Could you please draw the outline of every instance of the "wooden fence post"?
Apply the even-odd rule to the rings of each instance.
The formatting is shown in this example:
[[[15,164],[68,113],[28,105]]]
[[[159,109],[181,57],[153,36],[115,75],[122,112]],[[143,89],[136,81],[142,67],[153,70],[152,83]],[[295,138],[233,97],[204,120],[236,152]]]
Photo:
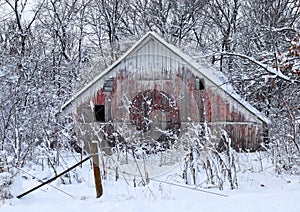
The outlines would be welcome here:
[[[102,187],[100,171],[99,162],[98,147],[98,143],[97,141],[93,141],[91,145],[91,151],[93,163],[94,176],[96,189],[96,196],[97,198],[101,197],[103,193],[103,189]]]

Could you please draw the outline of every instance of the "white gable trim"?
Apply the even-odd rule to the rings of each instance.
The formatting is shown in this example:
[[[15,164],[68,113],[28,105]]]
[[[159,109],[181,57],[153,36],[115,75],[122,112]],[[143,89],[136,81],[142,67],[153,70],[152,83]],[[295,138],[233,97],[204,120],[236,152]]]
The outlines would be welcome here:
[[[71,103],[77,99],[86,91],[100,79],[104,76],[111,70],[115,67],[129,55],[133,50],[137,48],[144,39],[150,35],[148,34],[153,34],[150,32],[144,36],[135,44],[123,55],[111,65],[102,72],[91,81],[85,86],[69,100],[61,107],[61,110],[64,110],[71,105]]]

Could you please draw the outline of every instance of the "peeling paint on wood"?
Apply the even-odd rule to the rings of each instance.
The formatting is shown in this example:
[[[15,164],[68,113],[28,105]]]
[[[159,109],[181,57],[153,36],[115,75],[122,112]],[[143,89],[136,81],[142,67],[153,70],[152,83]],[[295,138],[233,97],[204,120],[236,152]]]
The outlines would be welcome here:
[[[106,124],[106,134],[100,135],[111,142],[117,139],[120,140],[122,135],[116,130],[124,124],[135,128],[141,135],[153,129],[152,125],[164,130],[173,131],[179,139],[192,123],[202,123],[207,122],[216,138],[221,137],[218,134],[221,128],[226,130],[232,140],[233,147],[247,149],[257,149],[265,134],[266,123],[250,111],[230,95],[218,86],[210,79],[197,70],[179,56],[161,43],[154,39],[148,39],[125,57],[119,64],[115,66],[97,82],[97,86],[93,85],[90,97],[77,107],[77,120],[82,123],[90,123],[91,126],[95,127],[95,120],[91,117],[94,112],[92,107],[86,107],[91,101],[93,105],[105,105],[105,118],[108,123],[96,123],[100,127]],[[106,92],[103,90],[104,82],[109,79],[113,79],[113,92]],[[201,90],[195,90],[195,78],[203,79],[205,87]],[[162,140],[162,134],[160,130],[149,134],[153,138],[157,140]],[[88,135],[92,137],[91,133],[81,134],[84,136]],[[85,131],[89,131],[88,126]]]

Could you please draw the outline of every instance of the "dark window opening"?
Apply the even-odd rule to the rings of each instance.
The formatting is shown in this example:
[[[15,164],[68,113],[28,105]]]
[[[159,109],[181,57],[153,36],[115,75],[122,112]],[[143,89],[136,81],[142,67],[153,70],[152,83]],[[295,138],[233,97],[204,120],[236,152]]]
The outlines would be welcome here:
[[[195,78],[195,90],[204,90],[205,88],[204,79],[202,78]]]
[[[105,122],[105,105],[95,105],[95,109],[94,107],[95,113],[95,117],[97,121],[101,122]]]

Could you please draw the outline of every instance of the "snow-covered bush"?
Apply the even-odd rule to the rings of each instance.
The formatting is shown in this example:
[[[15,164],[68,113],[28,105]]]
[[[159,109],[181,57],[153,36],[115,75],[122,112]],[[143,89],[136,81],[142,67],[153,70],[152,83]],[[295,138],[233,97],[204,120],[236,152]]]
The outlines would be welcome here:
[[[285,172],[287,172],[290,174],[295,174],[299,175],[300,173],[300,153],[293,143],[285,139],[278,139],[274,140],[269,144],[267,149],[269,153],[270,159],[271,157],[274,166],[274,170],[276,174],[281,174]]]
[[[286,95],[278,97],[277,101],[284,106],[279,109],[273,109],[271,117],[272,121],[272,125],[270,127],[270,134],[269,143],[265,147],[269,154],[269,155],[273,162],[276,175],[285,172],[292,174],[300,174],[300,121],[299,105],[297,96],[299,93],[299,86],[295,86],[294,89],[289,90],[295,96],[290,96]]]
[[[12,198],[13,197],[10,190],[10,186],[12,185],[13,181],[13,175],[8,168],[7,158],[6,153],[5,151],[0,151],[0,200]]]
[[[223,147],[222,151],[219,150],[216,143],[212,142],[209,131],[209,129],[205,123],[204,125],[198,124],[193,124],[187,134],[189,147],[189,152],[185,158],[185,163],[183,173],[183,177],[186,183],[188,184],[192,183],[196,185],[200,183],[198,172],[204,171],[206,175],[205,181],[208,187],[217,187],[222,190],[226,181],[229,183],[231,189],[235,189],[238,185],[237,180],[237,168],[236,152],[232,149],[231,144],[231,140],[228,136],[225,130],[221,130],[222,139],[221,139]]]

